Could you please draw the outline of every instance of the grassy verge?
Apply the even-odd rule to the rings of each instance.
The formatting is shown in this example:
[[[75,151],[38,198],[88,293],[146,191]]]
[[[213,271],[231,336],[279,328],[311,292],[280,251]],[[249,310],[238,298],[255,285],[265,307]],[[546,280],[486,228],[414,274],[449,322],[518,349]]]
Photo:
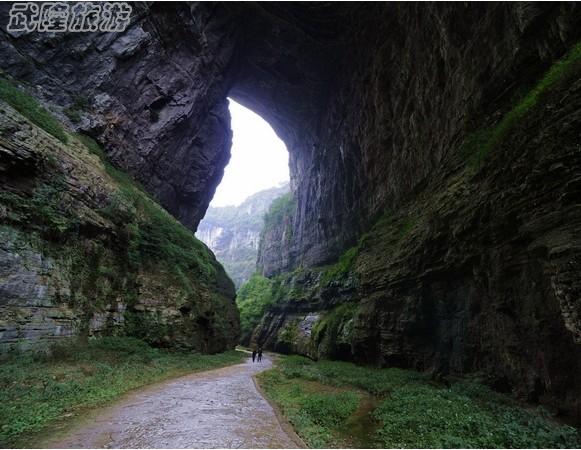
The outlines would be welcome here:
[[[366,368],[343,362],[324,361],[316,363],[301,357],[292,356],[282,359],[279,366],[258,376],[259,382],[268,397],[277,404],[307,444],[312,447],[335,447],[348,446],[386,448],[526,448],[579,447],[581,438],[574,428],[555,424],[543,409],[525,409],[508,397],[497,393],[474,381],[462,380],[453,382],[449,388],[433,384],[424,374],[407,370]]]
[[[83,343],[79,342],[55,345],[50,353],[25,353],[11,356],[0,364],[0,447],[15,446],[31,433],[37,432],[60,419],[74,415],[84,409],[102,405],[117,398],[127,391],[150,383],[196,371],[205,370],[241,362],[245,355],[240,352],[232,351],[214,355],[203,355],[168,351],[154,348],[135,338],[119,337],[106,337]]]

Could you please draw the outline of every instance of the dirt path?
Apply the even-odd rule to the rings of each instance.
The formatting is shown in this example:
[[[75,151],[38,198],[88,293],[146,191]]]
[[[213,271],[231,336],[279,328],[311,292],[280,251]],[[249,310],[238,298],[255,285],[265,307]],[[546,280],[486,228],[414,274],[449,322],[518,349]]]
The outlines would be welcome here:
[[[266,357],[260,364],[253,364],[249,359],[246,363],[219,369],[190,375],[149,387],[130,394],[118,403],[99,412],[91,421],[74,429],[65,437],[45,444],[51,448],[290,448],[302,446],[301,442],[285,424],[281,425],[274,410],[255,388],[252,375],[272,367],[272,362]]]

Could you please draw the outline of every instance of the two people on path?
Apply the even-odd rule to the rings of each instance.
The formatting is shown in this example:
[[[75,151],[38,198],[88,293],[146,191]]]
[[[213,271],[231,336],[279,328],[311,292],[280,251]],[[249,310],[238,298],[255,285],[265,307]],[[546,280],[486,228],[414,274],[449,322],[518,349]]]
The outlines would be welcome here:
[[[252,355],[252,360],[254,363],[257,358],[257,362],[261,362],[262,358],[262,347],[259,347],[258,350],[254,349],[253,348]]]

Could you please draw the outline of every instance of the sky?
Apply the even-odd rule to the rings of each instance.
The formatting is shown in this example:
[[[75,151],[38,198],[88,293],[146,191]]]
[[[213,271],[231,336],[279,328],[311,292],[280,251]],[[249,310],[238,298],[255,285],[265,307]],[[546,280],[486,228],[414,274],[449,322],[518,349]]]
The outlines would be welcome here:
[[[223,178],[209,206],[216,207],[230,205],[239,205],[249,196],[259,191],[273,187],[289,180],[288,153],[285,145],[277,136],[269,124],[257,114],[229,99],[229,108],[232,120],[233,140],[231,159],[225,170]]]

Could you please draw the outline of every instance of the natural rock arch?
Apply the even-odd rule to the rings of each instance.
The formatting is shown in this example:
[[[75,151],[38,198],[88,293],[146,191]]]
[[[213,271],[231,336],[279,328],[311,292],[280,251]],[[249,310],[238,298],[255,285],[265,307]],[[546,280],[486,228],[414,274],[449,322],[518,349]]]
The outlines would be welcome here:
[[[296,202],[290,241],[273,245],[261,261],[267,275],[331,262],[387,209],[396,210],[409,200],[442,188],[466,163],[459,149],[470,131],[493,124],[509,110],[519,87],[527,88],[579,38],[579,13],[577,4],[324,4],[171,4],[135,5],[135,18],[127,32],[115,35],[85,34],[33,37],[4,34],[0,42],[1,69],[26,82],[57,112],[74,106],[76,95],[92,99],[79,124],[70,124],[104,142],[112,162],[134,174],[167,209],[193,230],[203,215],[226,166],[231,136],[225,99],[229,95],[263,116],[284,140],[291,155],[291,179]],[[376,253],[363,276],[354,350],[361,361],[419,367],[444,367],[457,372],[481,370],[518,388],[522,395],[536,400],[546,394],[571,411],[579,411],[580,381],[571,378],[581,367],[577,305],[570,301],[580,293],[573,274],[578,266],[579,250],[560,247],[551,232],[555,226],[565,237],[578,216],[551,215],[550,206],[575,194],[573,184],[558,200],[542,198],[531,186],[529,202],[512,211],[503,201],[519,189],[510,170],[525,180],[535,180],[532,162],[515,161],[475,180],[488,189],[486,197],[475,194],[465,202],[478,208],[455,210],[453,192],[439,198],[445,206],[430,218],[413,246],[394,265],[383,264],[389,255]],[[559,123],[568,133],[575,122],[560,123],[556,106],[534,122],[541,135],[518,135],[512,149],[533,152]],[[540,204],[545,215],[549,228],[541,226],[535,215]],[[565,92],[575,103],[576,92]],[[328,296],[341,299],[341,291]]]

